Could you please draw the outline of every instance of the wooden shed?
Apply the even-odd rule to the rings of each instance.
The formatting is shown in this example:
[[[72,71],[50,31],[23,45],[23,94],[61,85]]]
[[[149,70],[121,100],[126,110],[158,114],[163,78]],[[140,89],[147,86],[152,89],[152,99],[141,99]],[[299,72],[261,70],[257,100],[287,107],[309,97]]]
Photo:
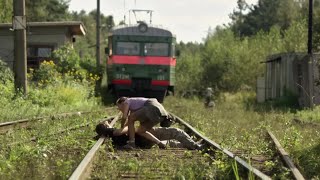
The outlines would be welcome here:
[[[316,82],[319,78],[319,70],[318,66],[319,54],[315,54],[311,57],[305,53],[283,53],[269,56],[265,62],[265,72],[263,77],[259,77],[257,81],[257,102],[263,102],[269,100],[275,100],[285,96],[290,97],[297,97],[298,102],[301,107],[309,107],[313,104],[320,104],[319,92],[319,88]]]
[[[43,60],[47,60],[51,55],[52,51],[63,45],[67,43],[73,43],[75,40],[75,36],[85,36],[86,32],[85,28],[82,22],[74,21],[65,21],[61,22],[31,22],[27,23],[26,36],[27,34],[27,62],[28,68],[37,68]],[[11,28],[13,24],[9,23],[0,24],[0,59],[8,64],[12,69],[14,58],[14,33]]]

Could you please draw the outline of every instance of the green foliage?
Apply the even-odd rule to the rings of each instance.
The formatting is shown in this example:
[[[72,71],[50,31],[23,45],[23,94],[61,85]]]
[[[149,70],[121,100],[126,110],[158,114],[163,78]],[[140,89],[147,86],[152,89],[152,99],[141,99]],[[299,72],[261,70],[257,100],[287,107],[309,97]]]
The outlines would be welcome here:
[[[280,26],[281,30],[285,30],[290,27],[293,22],[299,20],[303,17],[302,10],[303,5],[301,5],[303,1],[281,0],[259,0],[256,5],[249,6],[243,1],[239,0],[237,9],[230,15],[231,20],[232,18],[231,28],[236,35],[241,36],[249,36],[256,35],[260,31],[268,31],[275,25]]]
[[[319,143],[311,147],[305,148],[299,151],[295,152],[295,153],[298,157],[298,161],[300,166],[303,167],[304,170],[301,172],[303,173],[305,178],[308,179],[319,179],[320,177],[320,173],[319,175],[320,169],[319,163],[320,161],[320,145]]]
[[[1,100],[0,104],[4,103],[8,103],[9,102],[5,100],[9,100],[12,96],[13,98],[14,92],[14,81],[13,72],[8,68],[6,63],[4,63],[1,59],[0,61],[0,102]]]
[[[180,43],[177,48],[181,50],[182,54],[178,57],[176,69],[176,78],[177,80],[176,85],[176,89],[177,91],[192,90],[201,88],[202,84],[199,80],[201,76],[202,72],[201,59],[200,53],[200,49],[199,45],[195,44],[187,43],[189,44]],[[188,76],[185,75],[188,74]]]
[[[53,21],[70,20],[69,15],[68,9],[69,7],[68,2],[70,1],[66,0],[26,0],[26,8],[27,20],[31,22],[49,21]]]
[[[83,10],[79,12],[73,12],[71,13],[72,19],[77,21],[81,21],[85,24],[87,34],[83,37],[78,37],[76,42],[74,43],[75,47],[75,51],[79,53],[82,59],[83,58],[89,58],[95,57],[96,51],[95,47],[96,43],[96,11],[94,10],[88,13]],[[105,62],[106,57],[104,51],[104,47],[107,47],[107,36],[110,29],[115,25],[114,23],[113,16],[106,16],[102,14],[101,14],[100,18],[101,24],[101,30],[100,39],[101,51],[100,51],[102,62]],[[96,64],[95,60],[93,64]]]
[[[256,77],[261,76],[264,72],[265,68],[265,64],[261,63],[265,60],[268,55],[283,52],[301,52],[306,46],[307,32],[305,28],[306,24],[303,20],[302,22],[295,22],[286,30],[281,33],[281,29],[277,26],[272,27],[269,32],[260,31],[257,35],[250,37],[246,37],[240,38],[235,35],[231,29],[225,28],[217,27],[214,33],[210,34],[207,38],[203,47],[198,49],[201,52],[200,59],[198,53],[182,54],[181,63],[186,63],[182,65],[177,64],[177,84],[181,84],[186,87],[205,86],[215,87],[218,91],[236,91],[242,89],[255,89],[256,81]],[[191,46],[186,48],[186,51],[190,51]],[[185,74],[191,75],[190,78],[185,76]]]
[[[29,124],[30,129],[16,129],[14,133],[10,132],[6,134],[2,134],[0,141],[1,146],[0,151],[0,175],[1,179],[12,179],[12,177],[20,177],[17,179],[66,179],[81,161],[84,156],[92,146],[91,144],[87,143],[92,135],[92,126],[66,131],[66,133],[57,133],[69,127],[75,127],[75,125],[82,125],[88,122],[96,125],[96,119],[100,118],[101,114],[91,115],[84,116],[78,116],[52,120],[39,121]],[[29,140],[36,135],[38,141],[35,143]]]
[[[283,50],[286,52],[305,52],[307,48],[307,44],[306,42],[308,34],[307,23],[304,21],[294,21],[290,27],[284,32],[283,43]]]
[[[318,106],[320,105],[316,106],[312,109],[304,109],[296,113],[297,118],[303,121],[303,123],[320,123],[320,106]]]
[[[9,67],[8,69],[8,65],[4,62],[1,59],[0,62],[0,82],[1,82],[0,84],[6,85],[13,82],[14,78],[12,70]]]
[[[0,14],[0,23],[8,23],[12,21],[13,11],[13,0],[0,0],[0,5],[1,9]]]
[[[286,111],[286,112],[275,109],[266,109],[259,111],[255,111],[255,104],[251,104],[249,108],[246,102],[249,98],[251,99],[254,93],[243,92],[233,94],[227,93],[223,93],[217,102],[215,108],[209,109],[203,107],[203,103],[199,100],[177,99],[173,97],[168,97],[164,104],[167,109],[182,118],[199,131],[213,141],[218,143],[224,148],[237,153],[237,155],[249,162],[248,158],[258,156],[271,157],[272,161],[264,161],[268,172],[274,172],[272,179],[286,179],[290,178],[290,173],[284,169],[279,169],[283,166],[280,159],[275,160],[274,151],[270,143],[266,138],[266,128],[272,129],[272,131],[285,149],[290,155],[290,157],[294,162],[302,171],[304,175],[308,174],[308,179],[319,177],[319,150],[318,146],[320,138],[319,129],[317,125],[299,124],[293,123],[292,118],[302,113],[307,113],[306,110],[297,110],[297,112]],[[232,164],[218,154],[216,152],[214,164],[219,168],[218,177],[224,179],[235,179],[232,169]],[[312,111],[310,109],[309,115],[313,114],[318,114],[319,108]],[[306,152],[305,150],[311,150]]]
[[[39,69],[33,70],[32,68],[30,75],[33,77],[29,77],[33,80],[37,82],[40,86],[43,85],[52,84],[59,81],[60,78],[61,80],[61,75],[58,73],[57,68],[53,61],[43,61],[40,65]]]
[[[80,64],[82,64],[80,59],[71,47],[67,45],[56,51],[57,63],[56,65],[53,61],[44,61],[37,70],[30,69],[28,76],[29,92],[27,96],[19,93],[15,93],[13,79],[13,74],[9,68],[1,61],[0,70],[0,78],[2,82],[0,85],[0,104],[2,108],[0,110],[0,119],[9,119],[34,115],[43,113],[65,111],[81,108],[87,109],[88,107],[97,106],[99,103],[99,99],[94,97],[96,88],[96,83],[101,77],[96,73],[91,73],[81,67]],[[96,71],[93,67],[91,71]]]
[[[80,58],[79,56],[73,48],[71,44],[67,44],[63,46],[53,52],[52,56],[55,60],[58,67],[57,66],[58,71],[64,74],[68,72],[69,71],[79,70],[81,68],[80,65]]]

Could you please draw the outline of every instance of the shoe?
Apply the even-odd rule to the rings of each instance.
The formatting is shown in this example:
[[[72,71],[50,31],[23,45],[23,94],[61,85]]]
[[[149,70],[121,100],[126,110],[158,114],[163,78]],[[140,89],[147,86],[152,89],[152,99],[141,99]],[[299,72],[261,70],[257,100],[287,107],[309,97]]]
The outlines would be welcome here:
[[[161,142],[158,144],[157,144],[160,149],[166,149],[166,145]]]
[[[196,146],[196,150],[202,151],[203,149],[204,151],[204,147],[205,148],[203,144],[197,144]]]
[[[135,142],[128,142],[128,144],[127,144],[122,147],[123,149],[132,150],[136,148]]]

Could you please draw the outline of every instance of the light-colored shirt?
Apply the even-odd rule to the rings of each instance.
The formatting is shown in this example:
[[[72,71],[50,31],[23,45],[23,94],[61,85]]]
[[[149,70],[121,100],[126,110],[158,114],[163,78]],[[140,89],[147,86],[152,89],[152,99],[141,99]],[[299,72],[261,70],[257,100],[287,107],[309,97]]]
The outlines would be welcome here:
[[[145,103],[148,99],[149,98],[137,97],[135,98],[129,98],[125,100],[125,103],[127,103],[129,107],[130,112],[131,111],[135,111],[143,107]]]

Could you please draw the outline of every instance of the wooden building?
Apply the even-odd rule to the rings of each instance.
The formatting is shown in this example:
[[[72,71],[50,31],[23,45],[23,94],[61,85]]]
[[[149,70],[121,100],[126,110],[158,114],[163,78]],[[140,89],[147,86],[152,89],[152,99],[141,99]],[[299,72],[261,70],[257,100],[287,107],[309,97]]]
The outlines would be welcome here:
[[[86,32],[85,28],[82,22],[72,21],[68,21],[64,22],[31,22],[27,23],[26,36],[27,34],[27,62],[28,68],[37,68],[43,60],[47,60],[51,55],[52,51],[63,45],[67,43],[71,43],[75,42],[75,36],[85,36]],[[13,68],[14,54],[14,33],[11,28],[13,24],[9,23],[0,24],[0,59],[8,64],[9,67]]]
[[[296,97],[301,107],[309,107],[315,104],[320,104],[319,87],[316,82],[319,80],[319,67],[318,62],[320,55],[316,54],[311,58],[307,54],[303,53],[284,53],[282,54],[277,54],[269,56],[265,62],[264,61],[266,69],[263,77],[259,77],[257,81],[257,102],[264,102],[268,100],[276,100],[282,97],[286,96],[291,98]]]

